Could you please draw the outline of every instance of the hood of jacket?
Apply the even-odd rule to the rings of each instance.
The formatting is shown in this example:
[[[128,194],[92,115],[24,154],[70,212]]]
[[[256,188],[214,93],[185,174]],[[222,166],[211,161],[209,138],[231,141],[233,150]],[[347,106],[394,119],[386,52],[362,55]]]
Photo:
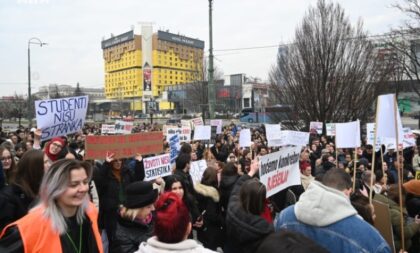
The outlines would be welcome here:
[[[295,204],[294,209],[297,219],[306,224],[319,227],[331,225],[343,219],[357,214],[357,211],[353,207],[348,197],[342,192],[332,188],[328,187],[317,181],[313,181],[308,187],[306,191],[301,195],[299,201]]]
[[[228,176],[222,175],[222,177],[220,183],[220,188],[221,190],[228,189],[234,186],[236,182],[240,177],[239,175]]]
[[[195,241],[191,239],[188,239],[178,243],[169,244],[158,241],[155,236],[150,238],[145,242],[141,243],[139,249],[134,253],[146,253],[175,252],[179,252],[179,253],[183,252],[194,253],[194,252],[201,253],[210,253],[214,251],[206,249]]]
[[[195,191],[199,194],[206,197],[210,197],[214,202],[219,202],[220,198],[220,195],[217,189],[211,186],[208,186],[200,183],[196,183],[194,186]]]

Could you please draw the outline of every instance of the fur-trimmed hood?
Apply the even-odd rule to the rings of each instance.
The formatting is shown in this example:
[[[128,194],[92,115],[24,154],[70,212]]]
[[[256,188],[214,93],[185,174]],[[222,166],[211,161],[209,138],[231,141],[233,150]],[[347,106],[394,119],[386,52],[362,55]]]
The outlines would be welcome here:
[[[194,186],[194,188],[197,193],[206,197],[210,197],[215,202],[219,202],[220,198],[220,195],[218,191],[215,187],[205,185],[200,183],[196,183]]]

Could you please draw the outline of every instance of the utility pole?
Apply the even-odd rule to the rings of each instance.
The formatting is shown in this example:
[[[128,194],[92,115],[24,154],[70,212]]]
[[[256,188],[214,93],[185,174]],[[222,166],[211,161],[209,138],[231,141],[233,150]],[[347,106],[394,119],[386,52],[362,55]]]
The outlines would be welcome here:
[[[210,119],[214,119],[215,107],[215,89],[213,77],[214,72],[213,61],[213,47],[212,26],[212,4],[213,0],[209,0],[209,58],[208,77],[209,75],[208,82],[208,97],[209,113],[209,117]]]

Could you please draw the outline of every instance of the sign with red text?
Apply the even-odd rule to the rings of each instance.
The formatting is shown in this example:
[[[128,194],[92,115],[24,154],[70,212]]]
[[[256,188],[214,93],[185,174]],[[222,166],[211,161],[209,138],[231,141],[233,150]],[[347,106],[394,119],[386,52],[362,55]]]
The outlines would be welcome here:
[[[115,133],[118,134],[130,134],[132,132],[133,126],[133,122],[131,121],[123,121],[117,120],[115,124]]]
[[[191,140],[191,128],[189,127],[183,127],[181,128],[168,126],[166,129],[166,140],[169,142],[173,135],[178,135],[179,137],[180,142],[190,142]]]
[[[144,166],[145,176],[144,180],[147,181],[153,180],[157,178],[167,176],[172,174],[171,167],[171,163],[170,154],[165,154],[161,155],[147,158],[144,158],[143,161]]]
[[[301,184],[299,165],[299,159],[301,148],[300,146],[298,147],[288,147],[280,149],[280,151],[273,153],[260,157],[260,167],[259,172],[260,180],[266,187],[266,197],[269,197],[282,190],[288,187],[293,185],[297,185]]]
[[[105,159],[107,152],[114,153],[117,158],[125,158],[134,156],[138,153],[144,155],[161,153],[163,150],[162,139],[163,141],[163,136],[162,132],[148,132],[144,133],[141,133],[125,135],[118,135],[100,136],[90,135],[86,136],[86,140],[85,147],[86,145],[85,160],[96,159]]]
[[[202,117],[197,117],[199,118],[195,118],[191,119],[191,123],[193,128],[197,127],[195,126],[200,126],[204,125],[204,121],[203,121]]]

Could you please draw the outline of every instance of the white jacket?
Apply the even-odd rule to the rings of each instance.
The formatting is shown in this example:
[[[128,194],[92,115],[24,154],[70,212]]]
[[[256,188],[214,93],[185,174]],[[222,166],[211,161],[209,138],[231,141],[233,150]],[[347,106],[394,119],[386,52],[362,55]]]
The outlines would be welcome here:
[[[165,253],[169,252],[186,253],[213,253],[216,252],[205,248],[192,239],[188,239],[183,241],[179,243],[171,244],[164,243],[157,240],[156,236],[155,236],[148,239],[147,242],[141,242],[139,249],[134,253]]]

